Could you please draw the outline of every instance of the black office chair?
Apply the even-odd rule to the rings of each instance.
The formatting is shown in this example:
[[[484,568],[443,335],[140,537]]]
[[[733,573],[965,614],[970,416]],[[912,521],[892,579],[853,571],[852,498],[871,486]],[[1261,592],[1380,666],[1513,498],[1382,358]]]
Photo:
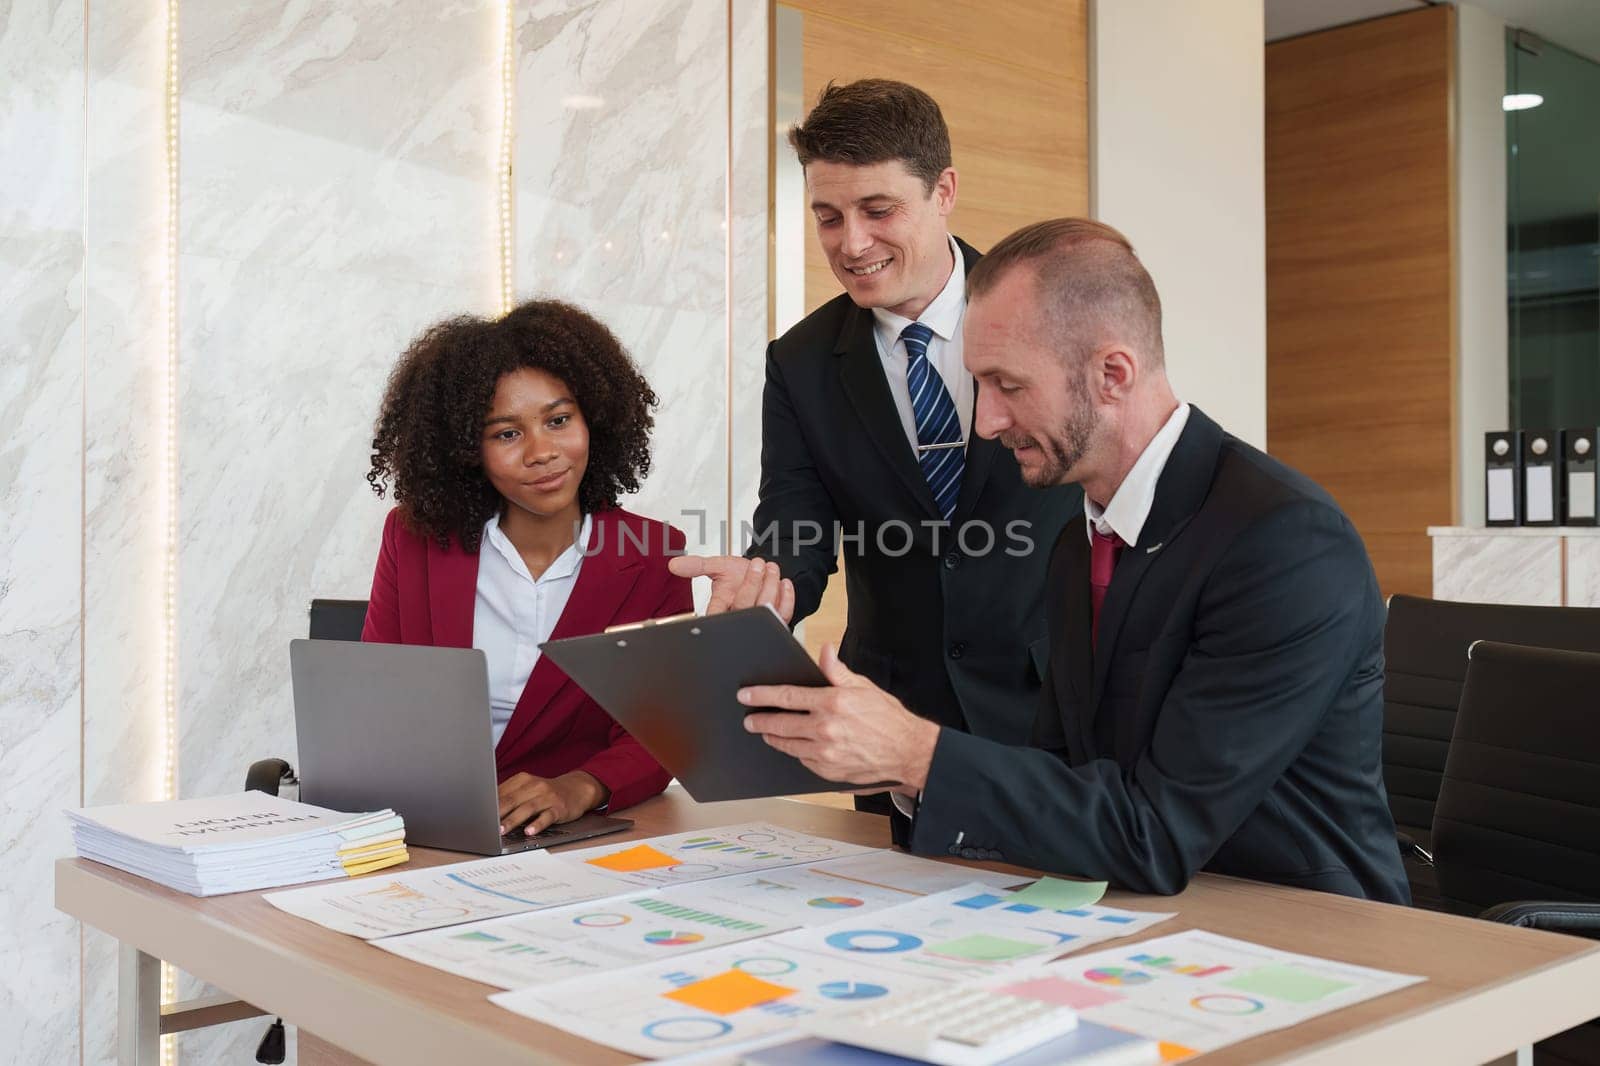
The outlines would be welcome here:
[[[1452,907],[1490,920],[1600,939],[1600,682],[1600,655],[1485,642],[1474,645],[1433,822],[1434,859],[1440,893]],[[1541,1042],[1534,1051],[1540,1064],[1600,1063],[1599,1019]]]
[[[1452,602],[1397,595],[1390,599],[1385,634],[1386,674],[1383,752],[1384,776],[1415,905],[1432,909],[1449,909],[1439,895],[1431,859],[1434,812],[1467,666],[1467,648],[1479,640],[1579,651],[1600,652],[1600,609],[1514,606]]]
[[[312,599],[309,611],[309,635],[311,639],[359,641],[363,631],[368,600]],[[254,761],[247,773],[246,790],[256,790],[278,795],[281,787],[298,783],[291,764],[280,757]],[[286,1034],[281,1018],[277,1018],[269,1027],[257,1049],[257,1063],[278,1064],[285,1061]]]
[[[364,625],[368,600],[312,599],[309,610],[309,635],[311,639],[327,640],[360,641]],[[254,761],[247,774],[246,790],[259,790],[276,796],[283,785],[298,783],[292,767],[285,759],[272,758]]]
[[[360,642],[362,636],[368,604],[368,600],[312,599],[309,611],[309,635],[311,639]]]

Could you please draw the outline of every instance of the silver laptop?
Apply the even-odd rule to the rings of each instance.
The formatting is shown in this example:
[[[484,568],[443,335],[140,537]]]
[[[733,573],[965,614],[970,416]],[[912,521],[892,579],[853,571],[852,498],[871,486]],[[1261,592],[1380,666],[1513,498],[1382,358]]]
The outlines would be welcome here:
[[[558,845],[630,828],[632,821],[592,813],[529,838],[519,827],[501,836],[485,655],[480,650],[299,639],[290,642],[301,801],[348,813],[393,807],[403,818],[408,844],[491,855]]]

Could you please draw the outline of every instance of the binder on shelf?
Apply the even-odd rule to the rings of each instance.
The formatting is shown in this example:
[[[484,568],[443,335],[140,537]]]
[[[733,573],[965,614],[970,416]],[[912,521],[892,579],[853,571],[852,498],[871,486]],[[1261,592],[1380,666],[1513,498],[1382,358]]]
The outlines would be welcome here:
[[[1493,432],[1485,434],[1486,504],[1485,518],[1487,527],[1520,525],[1521,516],[1520,451],[1520,436],[1513,432]]]
[[[1562,501],[1558,476],[1559,454],[1557,433],[1550,430],[1523,430],[1522,435],[1522,524],[1526,526],[1558,526],[1562,515]]]
[[[1596,454],[1597,434],[1595,429],[1586,427],[1581,429],[1568,429],[1561,432],[1561,485],[1563,506],[1563,524],[1569,526],[1593,526],[1597,525],[1596,494]]]

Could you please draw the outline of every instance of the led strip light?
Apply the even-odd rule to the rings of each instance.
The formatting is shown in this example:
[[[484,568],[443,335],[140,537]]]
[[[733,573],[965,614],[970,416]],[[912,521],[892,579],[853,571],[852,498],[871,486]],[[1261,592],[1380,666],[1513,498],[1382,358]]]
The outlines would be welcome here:
[[[179,186],[179,0],[166,0],[165,104],[166,223],[165,228],[165,423],[164,444],[165,490],[163,762],[161,781],[162,799],[177,797],[177,699],[178,461],[177,425],[179,354],[178,316]],[[515,111],[515,53],[514,0],[504,0],[501,57],[501,124],[498,165],[499,220],[499,299],[501,315],[510,311],[514,303],[513,154]],[[168,1004],[176,999],[176,968],[161,962],[161,1001]],[[162,1036],[160,1056],[163,1066],[176,1066],[177,1052],[175,1035]]]
[[[178,82],[179,0],[166,0],[165,106],[166,223],[165,230],[165,335],[166,343],[164,463],[165,467],[164,682],[163,760],[161,790],[163,800],[177,797],[177,695],[178,467],[177,413],[178,407],[178,277],[179,87]],[[168,1004],[176,999],[176,968],[161,962],[161,1001]],[[160,1039],[161,1066],[174,1066],[177,1060],[176,1036],[168,1035]]]
[[[177,797],[177,603],[179,511],[178,506],[178,450],[177,427],[179,355],[178,315],[179,185],[179,0],[166,0],[165,104],[166,223],[165,228],[165,428],[164,436],[165,498],[163,760],[160,797],[170,800]],[[501,124],[498,165],[499,219],[499,298],[501,315],[510,311],[514,301],[512,157],[515,114],[515,53],[514,0],[504,0],[501,57]],[[176,999],[176,968],[161,962],[161,1001],[168,1004]],[[160,1056],[163,1066],[176,1066],[177,1052],[175,1035],[162,1036]]]
[[[514,20],[514,0],[503,0],[501,62],[501,124],[498,165],[499,223],[499,310],[501,315],[508,313],[514,305],[513,221],[513,186],[512,182],[515,111],[515,68],[516,44]]]

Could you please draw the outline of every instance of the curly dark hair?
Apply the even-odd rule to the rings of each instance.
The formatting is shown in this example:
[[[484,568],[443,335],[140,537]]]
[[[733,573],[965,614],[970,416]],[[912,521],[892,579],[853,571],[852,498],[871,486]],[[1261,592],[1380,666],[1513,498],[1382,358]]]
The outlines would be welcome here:
[[[526,368],[542,370],[568,386],[589,428],[589,464],[578,491],[579,506],[586,514],[615,508],[621,495],[636,491],[650,467],[649,439],[658,398],[615,336],[599,321],[575,306],[553,299],[527,301],[497,321],[471,316],[454,317],[428,328],[403,352],[388,381],[375,428],[368,482],[380,498],[391,484],[403,518],[412,529],[447,546],[454,540],[469,552],[478,550],[484,524],[504,503],[483,472],[481,454],[482,427],[502,375]]]

